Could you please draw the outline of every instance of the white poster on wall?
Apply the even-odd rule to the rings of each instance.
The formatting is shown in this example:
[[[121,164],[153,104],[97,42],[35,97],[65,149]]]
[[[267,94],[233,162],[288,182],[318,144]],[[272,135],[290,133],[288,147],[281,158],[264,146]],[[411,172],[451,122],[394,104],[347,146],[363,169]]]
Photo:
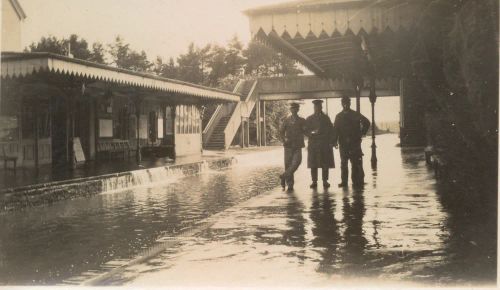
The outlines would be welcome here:
[[[113,120],[111,119],[99,119],[99,137],[113,137]]]
[[[147,139],[148,137],[148,119],[146,115],[142,115],[140,116],[139,125],[139,137],[142,139]]]
[[[158,129],[158,138],[163,138],[163,126],[164,122],[163,118],[158,118],[157,123],[158,121],[157,131]]]

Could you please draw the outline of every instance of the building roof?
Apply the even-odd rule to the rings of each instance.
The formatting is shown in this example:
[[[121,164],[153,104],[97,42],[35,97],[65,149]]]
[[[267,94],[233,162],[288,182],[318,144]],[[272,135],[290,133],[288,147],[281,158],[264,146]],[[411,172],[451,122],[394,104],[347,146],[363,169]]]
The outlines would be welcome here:
[[[395,77],[406,72],[408,55],[416,36],[413,32],[417,26],[421,12],[431,0],[302,0],[261,7],[245,11],[249,18],[250,28],[253,37],[271,46],[277,50],[300,62],[317,75],[322,77],[333,78],[347,78],[358,79],[377,67],[377,77]]]
[[[3,52],[1,58],[1,78],[13,78],[22,77],[40,72],[49,72],[59,74],[76,76],[82,78],[151,89],[217,100],[238,102],[241,96],[231,92],[203,86],[177,80],[169,79],[150,74],[132,71],[72,58],[60,55],[49,53],[25,53]]]
[[[244,13],[248,15],[255,15],[259,14],[272,12],[272,13],[295,12],[299,10],[320,10],[326,7],[331,6],[342,7],[357,6],[365,3],[378,1],[376,0],[300,0],[298,1],[293,1],[282,3],[262,6],[246,10]]]
[[[23,20],[28,17],[27,16],[24,11],[18,0],[9,0],[9,1],[13,7],[20,20]]]

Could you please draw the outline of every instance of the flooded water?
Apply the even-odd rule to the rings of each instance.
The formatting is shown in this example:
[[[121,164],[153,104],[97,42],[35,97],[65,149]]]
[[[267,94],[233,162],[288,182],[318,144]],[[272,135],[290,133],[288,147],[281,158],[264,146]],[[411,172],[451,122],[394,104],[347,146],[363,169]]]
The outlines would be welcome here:
[[[49,206],[0,215],[0,284],[21,285],[55,284],[86,271],[99,271],[102,265],[111,260],[120,259],[129,259],[152,244],[158,237],[172,235],[189,227],[195,222],[251,197],[275,188],[278,183],[275,177],[278,173],[277,166],[263,163],[253,164],[247,165],[236,165],[229,170],[208,172],[200,175],[181,178],[166,184],[103,194],[86,199],[78,199],[61,202]]]
[[[365,158],[366,186],[364,190],[330,188],[314,190],[309,189],[309,173],[304,163],[296,174],[294,193],[282,193],[276,177],[282,166],[282,148],[240,155],[238,164],[229,170],[208,172],[197,176],[181,178],[170,184],[104,194],[90,198],[67,201],[50,206],[0,216],[0,285],[58,284],[89,271],[105,271],[104,266],[108,261],[126,261],[152,245],[160,237],[178,237],[181,232],[194,227],[197,221],[213,219],[209,226],[194,234],[178,238],[179,243],[148,261],[128,268],[108,283],[119,285],[182,285],[195,286],[232,284],[278,286],[318,286],[338,285],[344,281],[369,281],[373,279],[395,282],[422,283],[436,285],[471,285],[496,283],[496,208],[468,207],[469,200],[465,198],[453,203],[448,196],[463,196],[461,192],[452,192],[437,185],[432,170],[426,167],[421,149],[402,149],[395,146],[398,141],[395,135],[378,136],[378,170],[369,169],[369,158]],[[332,185],[339,183],[339,168],[332,171]],[[364,140],[365,157],[370,157],[369,140]]]

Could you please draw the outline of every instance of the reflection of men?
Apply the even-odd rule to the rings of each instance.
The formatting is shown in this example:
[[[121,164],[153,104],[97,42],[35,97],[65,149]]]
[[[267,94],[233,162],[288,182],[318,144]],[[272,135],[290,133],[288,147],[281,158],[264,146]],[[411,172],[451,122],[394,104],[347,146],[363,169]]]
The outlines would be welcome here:
[[[368,241],[365,236],[363,228],[364,222],[365,207],[363,189],[359,188],[352,191],[352,203],[349,196],[345,195],[343,199],[343,205],[342,209],[343,213],[343,219],[345,223],[345,228],[343,236],[345,244],[344,253],[344,260],[351,265],[350,269],[354,271],[362,270],[366,262],[364,255]],[[344,192],[348,192],[346,188]]]
[[[330,195],[326,192],[320,197],[318,193],[314,192],[312,195],[312,203],[310,209],[310,219],[312,222],[311,226],[312,238],[311,240],[312,246],[323,249],[320,253],[319,265],[317,266],[318,272],[331,273],[337,265],[338,250],[341,237],[340,235],[338,222],[335,218],[335,209],[336,211],[335,200],[330,199]]]
[[[346,187],[348,183],[348,162],[350,159],[352,171],[352,181],[354,186],[364,186],[364,173],[362,165],[362,158],[363,154],[361,148],[361,137],[366,134],[370,126],[370,121],[365,117],[359,113],[350,109],[350,104],[351,102],[349,97],[343,97],[341,101],[343,109],[336,117],[334,123],[334,144],[340,146],[341,168],[341,177],[342,181],[339,185],[339,187]]]
[[[307,134],[309,138],[308,145],[308,166],[311,170],[312,183],[310,187],[313,188],[317,188],[318,172],[318,168],[322,168],[322,179],[324,188],[328,188],[330,185],[328,182],[329,172],[329,168],[334,168],[334,162],[333,149],[330,141],[333,127],[330,118],[322,112],[322,100],[313,100],[314,108],[314,114],[306,118]]]
[[[290,103],[290,109],[291,115],[285,119],[280,129],[280,136],[283,141],[284,148],[285,172],[280,176],[281,184],[284,190],[286,183],[288,186],[288,191],[292,191],[294,184],[294,173],[298,168],[302,160],[302,149],[304,146],[305,119],[298,116],[299,107],[299,103]]]

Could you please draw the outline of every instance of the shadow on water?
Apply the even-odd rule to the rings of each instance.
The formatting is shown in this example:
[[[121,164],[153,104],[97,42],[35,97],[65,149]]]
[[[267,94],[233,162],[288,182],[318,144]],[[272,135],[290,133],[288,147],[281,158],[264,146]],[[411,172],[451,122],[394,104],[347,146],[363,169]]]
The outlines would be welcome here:
[[[319,193],[315,189],[312,194],[310,213],[310,218],[313,224],[312,231],[313,236],[312,243],[313,246],[320,249],[320,253],[321,259],[318,266],[318,272],[332,273],[338,265],[339,256],[338,251],[338,247],[340,240],[340,236],[337,222],[334,215],[335,203],[330,197],[328,192]]]
[[[365,260],[364,254],[368,241],[364,236],[363,225],[363,220],[365,212],[364,195],[363,189],[354,189],[351,196],[344,196],[343,201],[343,211],[345,227],[344,235],[345,247],[344,263],[348,265],[345,269],[346,273],[356,273],[364,270]]]
[[[448,235],[443,238],[445,249],[446,263],[438,270],[451,277],[456,281],[463,281],[481,283],[487,283],[496,282],[497,278],[497,202],[492,203],[488,199],[488,194],[492,194],[494,190],[487,192],[471,192],[460,187],[459,184],[451,185],[438,182],[437,191],[441,203],[444,209],[448,214],[443,226],[447,229]]]
[[[292,193],[288,193],[288,201],[286,206],[286,210],[287,224],[288,228],[283,234],[283,244],[295,247],[303,248],[307,245],[305,235],[306,235],[306,231],[305,227],[306,219],[303,217],[304,207],[303,203],[299,200],[294,192],[290,192]]]

